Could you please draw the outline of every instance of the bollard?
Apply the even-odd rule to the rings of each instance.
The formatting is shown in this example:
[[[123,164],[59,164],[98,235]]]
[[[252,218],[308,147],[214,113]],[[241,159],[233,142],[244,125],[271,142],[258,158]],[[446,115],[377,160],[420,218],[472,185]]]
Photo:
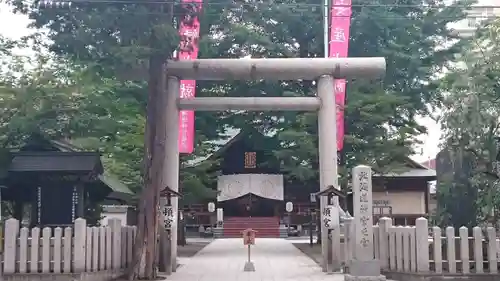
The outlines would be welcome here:
[[[251,259],[251,245],[255,245],[255,235],[257,231],[256,231],[252,229],[247,229],[242,232],[243,243],[247,246],[247,260],[244,266],[244,271],[247,272],[254,272],[255,268],[254,264]]]

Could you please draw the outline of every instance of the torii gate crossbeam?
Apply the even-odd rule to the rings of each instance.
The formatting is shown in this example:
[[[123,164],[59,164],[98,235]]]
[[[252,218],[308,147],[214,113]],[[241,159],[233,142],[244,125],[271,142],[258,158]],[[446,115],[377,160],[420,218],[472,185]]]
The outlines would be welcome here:
[[[322,101],[317,97],[219,97],[215,98],[211,97],[199,97],[201,98],[183,99],[178,99],[177,102],[179,110],[213,111],[237,110],[256,111],[315,111],[319,110]]]
[[[292,110],[301,111],[318,111],[320,190],[324,190],[331,185],[338,188],[336,124],[336,108],[334,90],[334,79],[348,79],[359,78],[364,79],[382,77],[385,73],[385,58],[275,58],[271,59],[200,59],[188,61],[167,61],[167,97],[162,100],[167,104],[161,105],[166,111],[166,123],[167,135],[165,141],[165,184],[178,192],[179,180],[179,162],[178,139],[179,109],[210,110],[229,110],[278,111]],[[257,80],[261,79],[272,80],[318,80],[317,87],[318,91],[317,97],[289,97],[285,98],[267,97],[225,98],[196,98],[189,100],[179,100],[180,79],[193,80]],[[175,223],[171,232],[172,267],[174,272],[176,267],[177,243],[177,227]],[[327,271],[328,243],[322,243],[323,271]],[[322,241],[328,241],[328,232],[322,224]],[[175,214],[178,209],[178,199],[173,197],[172,206]],[[325,208],[328,203],[326,197],[321,197],[320,204],[321,209]]]

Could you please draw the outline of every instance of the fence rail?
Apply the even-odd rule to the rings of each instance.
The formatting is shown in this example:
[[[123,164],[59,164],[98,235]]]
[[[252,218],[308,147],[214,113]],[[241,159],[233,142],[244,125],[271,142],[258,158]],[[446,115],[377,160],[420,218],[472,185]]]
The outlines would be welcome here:
[[[8,219],[5,224],[4,249],[4,257],[3,266],[5,274],[22,273],[66,273],[93,272],[104,270],[125,268],[132,261],[132,250],[136,232],[135,226],[121,226],[120,219],[109,219],[109,226],[97,227],[87,227],[85,219],[77,219],[72,227],[62,228],[58,227],[32,228],[19,228],[19,222],[15,219]]]

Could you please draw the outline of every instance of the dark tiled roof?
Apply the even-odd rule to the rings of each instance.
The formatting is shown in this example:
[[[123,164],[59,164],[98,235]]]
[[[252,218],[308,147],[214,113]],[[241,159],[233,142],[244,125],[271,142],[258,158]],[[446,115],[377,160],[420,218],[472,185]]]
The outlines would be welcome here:
[[[103,168],[100,159],[100,155],[95,152],[71,152],[51,151],[49,152],[14,152],[12,161],[9,168],[9,172],[71,172],[69,171],[78,172],[88,172],[93,171],[99,174],[103,172]]]
[[[110,188],[113,192],[118,193],[129,195],[133,195],[134,193],[124,184],[116,178],[114,176],[104,173],[106,174],[99,175],[98,177],[102,183],[103,183]]]

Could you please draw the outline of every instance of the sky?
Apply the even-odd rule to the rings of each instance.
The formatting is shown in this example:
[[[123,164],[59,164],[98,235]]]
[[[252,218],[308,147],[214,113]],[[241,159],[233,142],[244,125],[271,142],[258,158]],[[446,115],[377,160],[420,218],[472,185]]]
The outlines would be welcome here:
[[[439,151],[439,143],[441,135],[441,130],[440,125],[431,118],[427,117],[423,118],[416,118],[419,124],[426,127],[428,131],[428,133],[419,137],[423,144],[416,147],[417,154],[411,157],[418,162],[423,162],[434,158]],[[0,3],[0,34],[11,39],[16,39],[30,34],[31,30],[27,27],[30,21],[26,16],[13,14],[5,3]]]

